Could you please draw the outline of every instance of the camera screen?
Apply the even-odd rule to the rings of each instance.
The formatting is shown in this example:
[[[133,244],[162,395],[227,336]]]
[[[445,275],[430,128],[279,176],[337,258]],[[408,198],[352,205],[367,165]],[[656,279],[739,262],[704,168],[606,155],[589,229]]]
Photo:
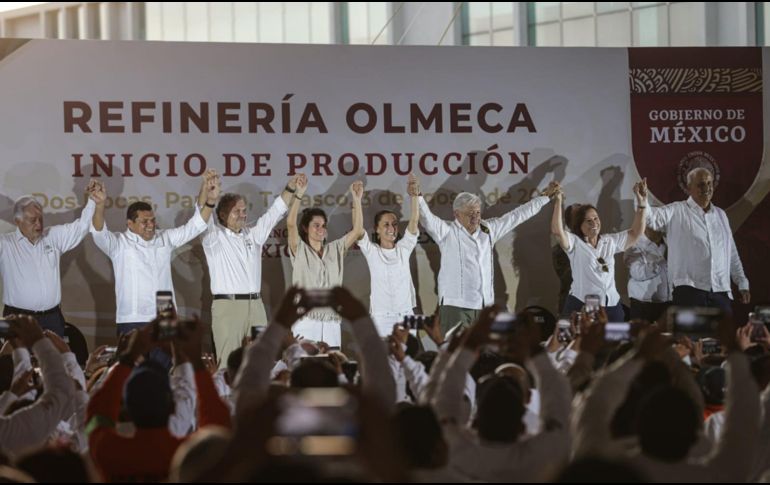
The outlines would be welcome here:
[[[284,394],[279,400],[280,414],[276,422],[276,437],[271,440],[268,447],[271,454],[284,455],[335,456],[349,455],[355,453],[358,430],[356,411],[357,407],[355,399],[344,388],[310,388]]]
[[[585,311],[589,312],[593,311],[597,311],[600,307],[600,299],[599,295],[589,294],[590,295],[585,295],[584,300]]]
[[[324,307],[329,307],[333,306],[333,296],[330,289],[313,289],[305,291],[305,304],[311,308]]]
[[[718,324],[721,314],[718,309],[710,308],[684,308],[680,307],[671,309],[672,331],[676,334],[698,337],[713,337],[716,333]]]
[[[503,312],[498,314],[495,318],[490,329],[490,336],[499,335],[510,334],[514,332],[516,327],[516,317],[512,314]]]
[[[770,306],[757,306],[754,312],[756,316],[760,321],[766,325],[770,325]]]
[[[605,326],[605,339],[608,341],[626,341],[631,340],[630,329],[630,324],[625,322],[621,323],[607,323]]]
[[[11,329],[10,322],[6,320],[0,320],[0,338],[6,338],[13,337],[14,333]]]
[[[429,327],[433,324],[434,316],[432,315],[408,315],[404,317],[403,324],[404,328],[412,330],[421,329],[425,327]]]
[[[718,340],[714,338],[705,338],[701,340],[702,344],[702,350],[704,354],[715,354],[721,352],[721,346]]]
[[[168,340],[176,338],[180,335],[181,331],[180,323],[175,319],[168,318],[164,318],[158,321],[157,332],[157,340]]]
[[[156,294],[156,303],[157,315],[162,316],[170,316],[173,312],[173,294],[169,291],[158,291]]]

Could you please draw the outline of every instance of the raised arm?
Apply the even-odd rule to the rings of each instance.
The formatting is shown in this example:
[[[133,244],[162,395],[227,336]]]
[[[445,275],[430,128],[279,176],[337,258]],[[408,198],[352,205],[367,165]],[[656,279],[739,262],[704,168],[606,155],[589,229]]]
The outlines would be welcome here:
[[[439,242],[444,239],[449,232],[451,223],[443,220],[433,214],[430,209],[428,204],[422,196],[421,193],[420,180],[413,174],[409,181],[412,192],[418,194],[417,200],[419,208],[420,220],[424,228],[435,242]]]
[[[568,251],[570,246],[569,239],[563,225],[563,191],[558,191],[555,196],[554,203],[554,208],[551,223],[551,233],[556,237],[559,244],[564,251]]]
[[[298,174],[290,178],[287,184],[283,190],[281,194],[281,198],[282,198],[287,207],[291,205],[293,198],[297,191],[297,185],[296,183],[302,174]]]
[[[360,350],[361,361],[362,391],[380,401],[381,405],[388,409],[392,409],[396,401],[396,385],[389,365],[386,345],[380,337],[373,322],[369,316],[365,306],[359,301],[346,289],[342,287],[335,287],[332,292],[337,312],[350,323],[354,339]]]
[[[107,195],[105,185],[100,181],[94,181],[94,185],[90,193],[90,197],[95,203],[95,209],[92,218],[92,225],[96,231],[101,231],[104,227],[104,216],[105,204]]]
[[[95,209],[92,217],[91,230],[94,242],[98,248],[111,258],[118,246],[118,237],[106,229],[104,217],[105,203],[107,195],[105,185],[97,180],[90,196],[95,201]]]
[[[540,212],[549,202],[552,197],[560,190],[560,184],[555,181],[550,183],[546,189],[540,195],[508,212],[500,217],[485,220],[485,225],[489,228],[493,243],[499,240],[518,226],[530,219]]]
[[[345,243],[346,249],[350,248],[354,243],[363,237],[364,233],[362,207],[362,199],[364,188],[363,182],[357,181],[351,184],[350,191],[352,196],[353,202],[352,218],[353,228],[345,236]]]
[[[292,254],[296,255],[298,244],[300,240],[297,223],[297,218],[300,204],[308,185],[307,177],[303,174],[299,174],[295,180],[296,190],[292,200],[287,218],[287,227],[289,248]]]
[[[9,415],[0,417],[0,441],[4,450],[16,453],[34,447],[42,446],[61,420],[69,418],[74,410],[75,387],[73,381],[67,374],[62,356],[50,340],[46,339],[36,320],[28,316],[19,316],[10,321],[11,328],[27,348],[33,351],[39,361],[45,386],[42,396],[32,404]]]
[[[647,190],[646,179],[643,180],[635,184],[633,189],[636,197],[637,207],[631,229],[629,231],[624,250],[634,246],[641,235],[644,234],[646,225],[646,211],[648,203],[647,198]]]
[[[410,173],[408,177],[408,183],[407,192],[410,197],[411,207],[409,223],[408,222],[407,231],[412,234],[418,234],[419,212],[419,188],[414,174]]]
[[[212,169],[208,169],[202,177],[201,185],[197,201],[200,209],[200,215],[207,224],[211,217],[213,211],[219,198],[221,187],[220,176]]]
[[[69,251],[78,245],[88,233],[91,225],[95,208],[95,202],[92,195],[99,185],[95,179],[91,179],[84,193],[88,196],[87,202],[82,210],[80,217],[76,220],[70,223],[53,226],[50,230],[49,237],[53,244],[62,252]]]

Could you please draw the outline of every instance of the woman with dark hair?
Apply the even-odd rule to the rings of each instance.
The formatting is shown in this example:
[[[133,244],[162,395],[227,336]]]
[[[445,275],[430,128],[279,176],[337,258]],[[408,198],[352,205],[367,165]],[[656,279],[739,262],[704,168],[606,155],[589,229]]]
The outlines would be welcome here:
[[[296,192],[287,217],[288,240],[293,271],[292,281],[294,286],[306,289],[329,289],[342,285],[344,257],[351,246],[364,234],[361,201],[364,187],[361,181],[354,182],[350,188],[353,201],[352,219],[354,228],[342,237],[327,244],[327,216],[321,208],[304,209],[298,227],[297,218],[300,204],[308,185],[306,176],[302,175],[296,181]],[[311,340],[325,342],[331,347],[339,348],[341,344],[341,319],[330,307],[312,309],[294,325],[293,332]]]
[[[417,243],[419,214],[418,193],[413,188],[414,175],[410,174],[408,190],[411,201],[411,211],[406,233],[401,237],[398,231],[398,217],[393,211],[385,210],[376,213],[374,220],[374,230],[371,241],[365,232],[359,243],[359,247],[367,262],[370,272],[371,283],[370,302],[370,312],[378,331],[382,337],[391,335],[394,323],[400,322],[404,316],[413,314],[413,309],[416,305],[416,297],[410,269],[410,257]]]
[[[600,306],[605,307],[610,322],[621,322],[625,320],[619,294],[616,289],[614,271],[614,255],[634,245],[645,229],[645,210],[647,206],[646,179],[635,184],[633,190],[637,200],[637,208],[634,220],[630,229],[619,233],[601,234],[601,223],[597,209],[590,204],[582,205],[573,212],[570,233],[565,229],[562,222],[562,205],[563,193],[559,192],[556,197],[551,225],[552,233],[569,257],[573,280],[569,293],[562,310],[562,315],[569,315],[574,311],[580,311],[584,306],[585,295],[598,295]]]

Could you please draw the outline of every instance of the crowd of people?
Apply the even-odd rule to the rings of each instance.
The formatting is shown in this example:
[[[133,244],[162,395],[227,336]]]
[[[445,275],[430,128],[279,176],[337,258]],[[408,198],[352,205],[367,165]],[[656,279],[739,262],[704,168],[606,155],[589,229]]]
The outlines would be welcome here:
[[[221,193],[219,176],[211,170],[203,176],[194,215],[181,227],[158,231],[152,206],[139,201],[128,208],[126,231],[110,233],[105,224],[106,185],[93,179],[86,190],[89,199],[77,222],[44,229],[42,207],[31,197],[21,197],[14,208],[17,231],[0,237],[0,263],[6,319],[0,327],[0,476],[11,481],[302,481],[351,480],[441,482],[490,481],[759,481],[770,468],[770,390],[770,334],[761,317],[736,323],[731,316],[731,279],[743,304],[750,301],[749,288],[725,213],[712,204],[713,175],[697,168],[688,175],[688,200],[652,208],[644,179],[634,186],[636,214],[628,231],[603,234],[598,209],[586,203],[563,208],[564,190],[555,180],[539,196],[498,218],[482,219],[482,200],[475,194],[461,193],[453,200],[454,221],[437,218],[422,195],[419,178],[408,177],[409,222],[402,234],[396,211],[377,212],[371,234],[366,233],[361,204],[365,189],[361,181],[351,184],[352,229],[329,242],[322,208],[299,209],[309,185],[306,175],[295,175],[258,221],[250,226],[244,197]],[[553,202],[550,232],[558,243],[553,252],[564,299],[558,325],[529,310],[514,314],[494,305],[493,254],[495,243]],[[116,302],[117,346],[95,348],[82,367],[64,337],[58,257],[78,244],[89,234],[114,265]],[[214,356],[204,353],[207,323],[174,312],[171,262],[175,249],[201,235],[211,279]],[[293,283],[270,318],[261,299],[262,249],[272,229],[286,215]],[[441,250],[436,318],[415,317],[416,297],[409,263],[421,226]],[[357,245],[370,267],[371,291],[368,307],[342,286],[346,252]],[[663,314],[670,304],[705,320],[705,326],[669,328]],[[630,310],[623,307],[615,279],[615,254],[630,267]],[[350,329],[352,344],[342,349],[342,325]],[[159,309],[158,294],[168,293],[172,306]]]

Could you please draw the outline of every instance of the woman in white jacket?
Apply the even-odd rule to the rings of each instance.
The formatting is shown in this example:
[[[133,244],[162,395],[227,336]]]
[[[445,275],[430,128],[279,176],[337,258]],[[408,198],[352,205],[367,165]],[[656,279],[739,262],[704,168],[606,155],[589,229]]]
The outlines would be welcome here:
[[[414,176],[410,174],[409,178],[408,191],[411,201],[411,209],[409,223],[403,236],[398,233],[398,216],[394,212],[386,210],[378,212],[374,219],[374,230],[371,241],[366,233],[358,242],[360,249],[368,264],[371,279],[370,312],[381,337],[385,337],[391,334],[394,324],[403,320],[404,316],[413,315],[413,309],[416,305],[416,297],[410,269],[410,257],[416,246],[419,233],[418,226],[419,216],[418,193]]]

